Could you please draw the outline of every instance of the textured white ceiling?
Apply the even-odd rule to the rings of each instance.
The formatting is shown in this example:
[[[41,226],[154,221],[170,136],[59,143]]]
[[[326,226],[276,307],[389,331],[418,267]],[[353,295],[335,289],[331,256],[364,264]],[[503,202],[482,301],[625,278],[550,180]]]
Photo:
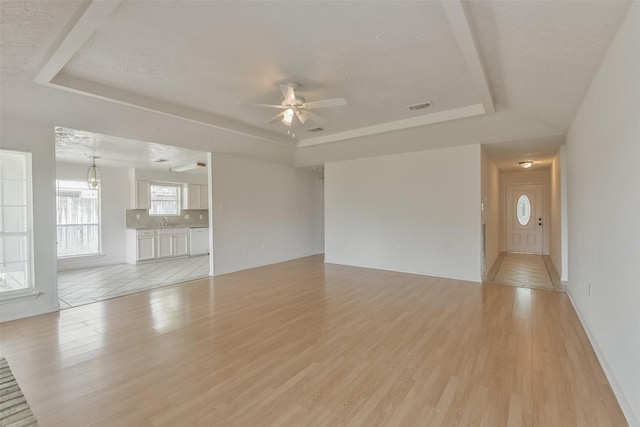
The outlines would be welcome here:
[[[48,48],[52,38],[60,31],[65,23],[78,7],[81,1],[27,1],[19,0],[13,1],[1,0],[0,42],[1,56],[0,66],[3,83],[13,78],[26,79],[33,77],[31,72],[41,59],[41,54]]]
[[[533,166],[528,170],[549,169],[554,158],[560,147],[566,141],[563,136],[552,137],[522,140],[488,144],[483,145],[485,151],[501,171],[518,171],[522,170],[518,162],[531,160],[535,161]]]
[[[99,30],[76,53],[62,72],[106,85],[124,89],[171,104],[238,118],[266,130],[283,131],[278,125],[263,126],[273,111],[236,106],[236,102],[275,102],[280,96],[275,84],[292,80],[303,84],[299,91],[309,99],[344,96],[349,101],[346,108],[321,111],[329,118],[328,133],[412,116],[404,106],[431,99],[436,104],[432,112],[479,101],[466,70],[439,2],[199,2],[191,1],[123,2]],[[467,13],[496,107],[497,113],[297,149],[273,132],[252,135],[250,125],[245,133],[178,115],[159,114],[152,108],[141,109],[110,101],[109,96],[89,97],[84,93],[33,84],[33,80],[84,3],[77,1],[1,0],[1,107],[3,116],[21,117],[30,121],[205,151],[217,151],[287,163],[300,165],[309,166],[337,160],[474,143],[497,143],[487,150],[500,163],[516,162],[527,150],[542,157],[558,147],[631,2],[627,1],[548,1],[466,2]]]
[[[62,70],[65,75],[88,80],[165,101],[232,118],[286,134],[286,128],[279,122],[269,125],[265,124],[278,110],[236,105],[241,102],[279,103],[281,95],[277,85],[283,82],[300,83],[299,93],[309,101],[343,96],[348,102],[346,107],[316,110],[328,120],[323,135],[417,116],[426,112],[411,112],[406,106],[431,100],[435,106],[427,112],[447,110],[480,102],[439,2],[191,2],[123,2],[111,16],[109,23],[95,33]]]
[[[567,130],[619,26],[631,2],[612,1],[474,1],[468,3],[468,8],[497,108],[517,111],[542,121],[563,131]]]
[[[92,156],[100,157],[97,163],[103,167],[126,168],[133,168],[151,170],[167,170],[171,167],[197,162],[207,163],[207,153],[178,147],[140,141],[66,128],[56,127],[55,150],[57,161],[90,165]],[[206,174],[206,167],[198,170]],[[161,159],[167,162],[155,162]]]

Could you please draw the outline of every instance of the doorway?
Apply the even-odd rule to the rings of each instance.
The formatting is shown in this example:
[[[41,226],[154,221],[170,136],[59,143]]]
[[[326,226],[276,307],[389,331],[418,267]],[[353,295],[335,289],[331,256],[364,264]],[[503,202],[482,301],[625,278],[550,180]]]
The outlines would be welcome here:
[[[533,254],[543,254],[543,206],[544,188],[543,184],[520,184],[518,185],[508,185],[506,189],[505,212],[505,247],[507,252],[517,252]]]
[[[211,231],[209,213],[211,157],[208,153],[184,148],[128,139],[68,128],[56,127],[55,151],[56,167],[57,280],[59,305],[64,309],[164,286],[186,282],[212,275]],[[100,177],[94,189],[90,185],[87,168],[94,161]],[[192,234],[206,235],[204,244],[194,248],[189,244]]]

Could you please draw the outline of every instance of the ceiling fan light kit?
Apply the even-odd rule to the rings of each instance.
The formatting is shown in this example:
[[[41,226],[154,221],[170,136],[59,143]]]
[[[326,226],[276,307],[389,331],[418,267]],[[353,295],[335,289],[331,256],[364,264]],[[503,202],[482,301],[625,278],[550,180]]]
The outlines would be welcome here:
[[[295,117],[303,125],[308,119],[320,125],[326,124],[327,120],[308,110],[319,108],[324,108],[342,106],[346,105],[346,100],[343,98],[335,98],[309,102],[302,96],[298,95],[295,91],[298,87],[298,83],[288,83],[279,85],[283,98],[280,105],[274,104],[244,104],[255,106],[271,108],[277,108],[283,110],[267,122],[268,125],[279,120],[288,128],[288,134],[294,138],[294,129]]]
[[[294,110],[291,108],[289,108],[284,111],[282,122],[287,125],[291,125],[293,118],[295,114]]]

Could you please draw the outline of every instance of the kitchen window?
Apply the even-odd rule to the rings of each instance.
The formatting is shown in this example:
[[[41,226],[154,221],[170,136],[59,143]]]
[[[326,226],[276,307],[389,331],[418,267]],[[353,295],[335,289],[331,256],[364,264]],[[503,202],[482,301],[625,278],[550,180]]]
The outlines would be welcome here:
[[[33,292],[34,288],[32,264],[33,237],[32,216],[33,212],[32,197],[32,188],[31,153],[0,149],[0,292],[3,298],[22,295],[27,292]]]
[[[158,184],[150,184],[150,204],[149,215],[156,216],[180,216],[180,188],[178,185]]]
[[[90,190],[86,181],[57,180],[57,226],[58,258],[80,256],[96,255],[101,253],[100,242],[100,190]]]

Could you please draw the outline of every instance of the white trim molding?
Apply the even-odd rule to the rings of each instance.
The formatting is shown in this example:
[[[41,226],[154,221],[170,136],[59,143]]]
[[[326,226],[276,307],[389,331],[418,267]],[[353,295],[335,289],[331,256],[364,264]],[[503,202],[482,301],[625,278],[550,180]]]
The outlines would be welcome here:
[[[12,303],[29,300],[36,299],[41,295],[41,292],[30,289],[28,293],[20,293],[12,295],[4,296],[0,297],[0,304]]]

